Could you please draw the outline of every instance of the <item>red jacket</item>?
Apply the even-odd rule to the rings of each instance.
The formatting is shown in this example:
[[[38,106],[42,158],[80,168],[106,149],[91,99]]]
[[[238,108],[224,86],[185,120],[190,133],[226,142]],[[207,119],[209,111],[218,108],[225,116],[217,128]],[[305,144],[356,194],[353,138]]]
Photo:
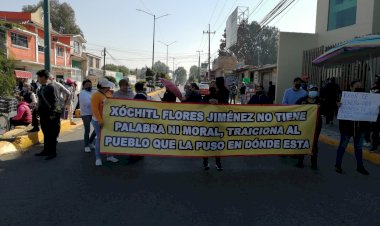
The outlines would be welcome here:
[[[17,110],[17,115],[12,118],[12,120],[25,122],[27,123],[31,123],[32,121],[32,115],[31,111],[27,102],[22,101],[20,102],[19,102]]]

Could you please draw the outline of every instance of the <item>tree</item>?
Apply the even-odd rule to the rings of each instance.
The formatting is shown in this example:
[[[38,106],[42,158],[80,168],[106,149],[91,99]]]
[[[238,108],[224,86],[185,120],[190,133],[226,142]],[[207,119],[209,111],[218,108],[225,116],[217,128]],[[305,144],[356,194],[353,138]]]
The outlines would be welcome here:
[[[175,79],[176,79],[175,83],[178,84],[178,83],[180,84],[184,84],[186,82],[187,72],[185,68],[184,67],[180,67],[175,70],[175,76],[176,74]]]
[[[149,68],[146,68],[145,77],[147,82],[148,81],[153,81],[154,76],[154,72]]]
[[[223,32],[222,39],[220,40],[221,44],[220,42],[220,47],[219,52],[221,51],[225,51],[226,45],[226,29],[224,29],[224,34]]]
[[[106,68],[105,69],[110,71],[119,72],[123,73],[124,76],[129,75],[130,71],[129,70],[126,66],[121,65],[107,64],[102,67],[102,69]]]
[[[154,63],[153,70],[157,73],[167,73],[169,70],[168,66],[164,63],[160,61],[158,61]]]
[[[14,62],[11,60],[7,59],[6,55],[0,53],[0,88],[1,86],[0,92],[0,96],[3,97],[10,97],[14,96],[14,91],[16,84],[16,80],[14,74]]]
[[[250,24],[245,21],[239,25],[237,43],[230,47],[229,49],[240,61],[243,60],[245,64],[254,65],[259,65],[272,64],[277,62],[277,52],[278,46],[279,32],[276,27],[271,27],[267,26],[261,27],[258,23],[254,21]],[[225,35],[223,35],[224,39],[221,39],[219,54],[222,55],[228,54],[228,51],[225,51],[224,45],[225,39]]]
[[[192,82],[199,82],[200,80],[199,71],[199,67],[195,65],[191,66],[189,73],[189,81]]]
[[[60,3],[59,0],[50,0],[51,16],[51,22],[53,29],[63,34],[81,34],[83,37],[83,33],[79,26],[76,23],[75,12],[71,6],[67,3],[66,2]],[[29,5],[25,5],[22,7],[22,11],[25,12],[33,12],[37,10],[40,6],[43,6],[43,0],[42,0],[36,4]]]

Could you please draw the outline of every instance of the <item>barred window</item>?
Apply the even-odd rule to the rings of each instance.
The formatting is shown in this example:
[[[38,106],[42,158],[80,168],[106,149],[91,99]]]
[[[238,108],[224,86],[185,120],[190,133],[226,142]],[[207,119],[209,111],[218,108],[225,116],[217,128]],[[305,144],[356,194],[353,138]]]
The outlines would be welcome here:
[[[15,33],[11,33],[11,42],[14,46],[15,45],[23,47],[28,48],[28,38],[29,37],[25,36]]]

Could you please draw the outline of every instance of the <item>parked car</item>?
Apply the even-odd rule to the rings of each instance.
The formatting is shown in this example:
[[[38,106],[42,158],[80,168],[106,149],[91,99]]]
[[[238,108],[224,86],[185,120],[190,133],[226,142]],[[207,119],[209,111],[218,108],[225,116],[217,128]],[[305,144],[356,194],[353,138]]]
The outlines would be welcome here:
[[[208,95],[209,93],[209,84],[207,83],[200,83],[199,86],[200,94],[203,95]]]

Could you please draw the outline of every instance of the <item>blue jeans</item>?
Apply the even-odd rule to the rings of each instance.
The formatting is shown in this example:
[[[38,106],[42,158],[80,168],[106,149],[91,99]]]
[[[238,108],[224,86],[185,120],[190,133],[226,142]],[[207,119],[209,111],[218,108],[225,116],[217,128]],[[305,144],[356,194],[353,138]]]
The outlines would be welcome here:
[[[97,121],[92,120],[92,123],[96,134],[95,147],[95,155],[96,159],[101,159],[100,150],[100,127]]]
[[[89,136],[91,128],[90,127],[92,119],[92,116],[90,115],[86,115],[88,116],[83,116],[81,117],[83,122],[84,128],[84,141],[85,147],[88,147],[91,142],[92,144],[96,136],[95,129],[91,134],[91,136]]]
[[[365,134],[363,133],[358,133],[360,134],[355,134],[354,139],[354,143],[355,155],[358,167],[363,165],[362,152],[363,143]],[[337,166],[341,166],[343,160],[343,156],[345,152],[347,146],[351,137],[353,137],[351,135],[347,135],[341,134],[341,137],[339,146],[337,150],[336,163]]]

